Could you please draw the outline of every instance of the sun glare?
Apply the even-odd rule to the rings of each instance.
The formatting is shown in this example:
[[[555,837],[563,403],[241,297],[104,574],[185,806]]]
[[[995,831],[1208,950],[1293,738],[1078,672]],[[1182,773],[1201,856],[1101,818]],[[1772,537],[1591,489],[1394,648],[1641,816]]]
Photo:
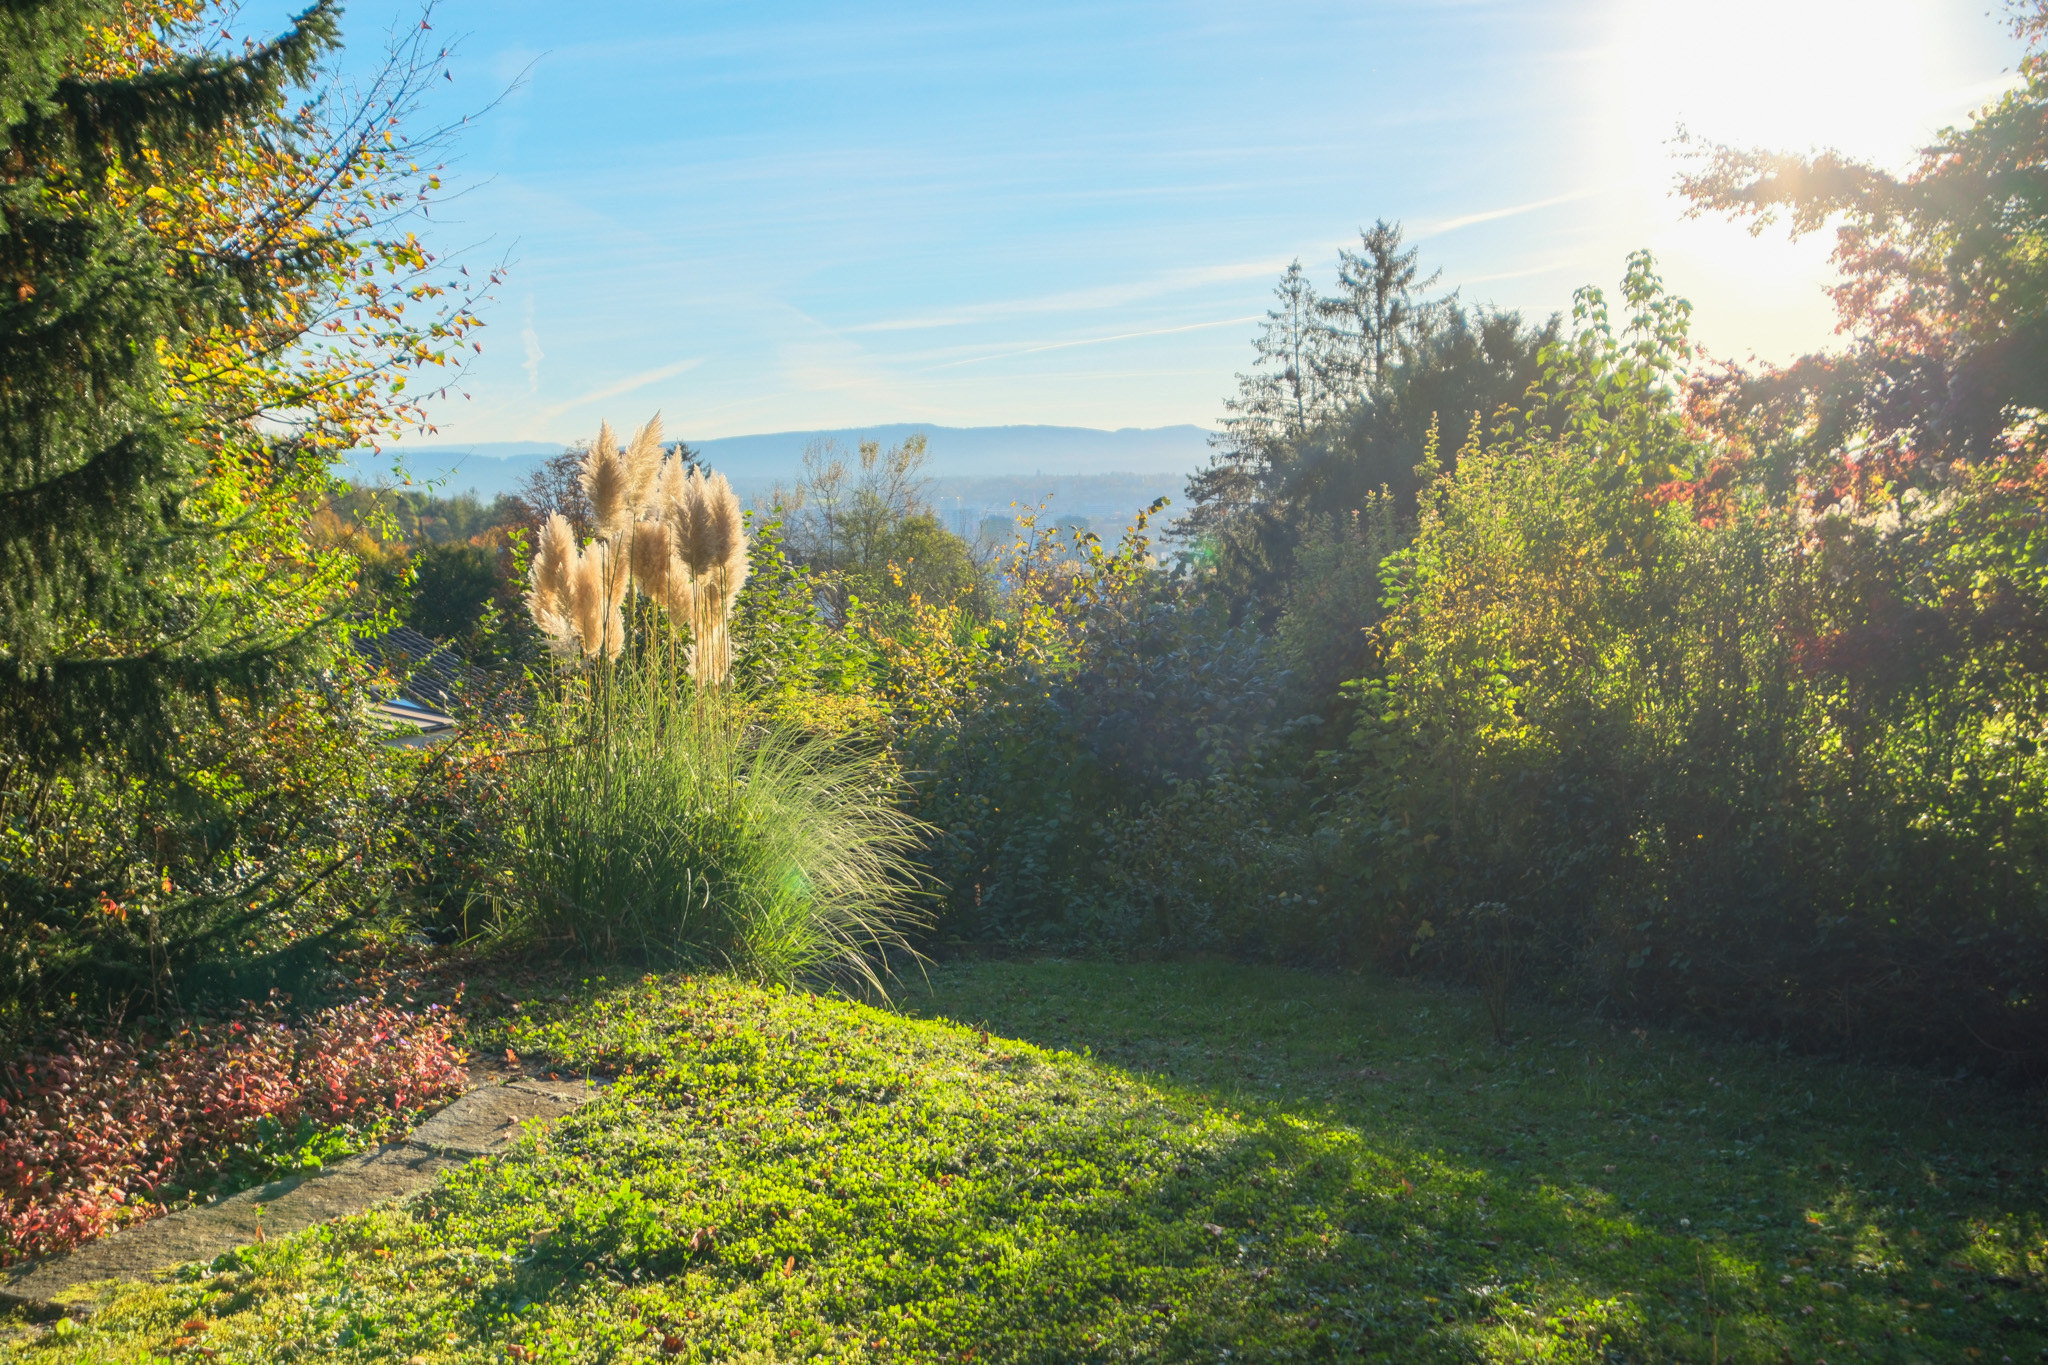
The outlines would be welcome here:
[[[1639,152],[1661,153],[1679,124],[1708,139],[1794,150],[1830,145],[1860,155],[1894,161],[1924,137],[1928,120],[1945,93],[1932,87],[1934,38],[1926,0],[1630,0],[1622,6],[1629,130]]]
[[[1590,170],[1609,198],[1614,251],[1645,244],[1656,251],[1667,282],[1699,303],[1694,335],[1719,353],[1781,359],[1830,342],[1834,314],[1822,287],[1832,277],[1825,234],[1792,243],[1776,232],[1754,239],[1743,226],[1716,219],[1687,222],[1672,194],[1679,163],[1673,140],[1680,128],[1707,142],[1794,152],[1828,147],[1901,170],[1934,130],[1985,101],[1991,89],[1958,90],[1955,24],[1965,23],[1954,0],[1616,0],[1610,32],[1611,78],[1606,90],[1612,133],[1587,148],[1605,163]]]

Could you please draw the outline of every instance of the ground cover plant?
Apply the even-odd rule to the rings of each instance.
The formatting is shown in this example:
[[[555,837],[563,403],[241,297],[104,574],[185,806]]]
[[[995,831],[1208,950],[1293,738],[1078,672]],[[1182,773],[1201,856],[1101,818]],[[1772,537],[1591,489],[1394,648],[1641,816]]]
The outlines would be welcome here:
[[[26,1050],[0,1063],[0,1265],[61,1250],[206,1194],[251,1184],[282,1170],[308,1169],[387,1137],[468,1084],[452,1021],[439,1006],[417,1011],[362,1000],[316,1012],[300,1023],[287,1022],[277,1001],[219,1022],[184,1021],[162,1037],[62,1033],[47,1048]]]
[[[1477,997],[1422,984],[1228,965],[1000,964],[947,967],[904,989],[904,1014],[711,976],[591,980],[564,1000],[552,986],[509,1012],[501,1039],[529,1062],[618,1076],[608,1097],[503,1157],[465,1167],[413,1202],[326,1225],[109,1298],[88,1325],[35,1330],[3,1348],[21,1360],[136,1360],[204,1350],[212,1360],[950,1360],[2034,1361],[2048,1344],[2041,1300],[2047,1189],[2033,1136],[2039,1101],[1918,1072],[1888,1071],[1533,1011],[1513,1016],[1504,1047]]]

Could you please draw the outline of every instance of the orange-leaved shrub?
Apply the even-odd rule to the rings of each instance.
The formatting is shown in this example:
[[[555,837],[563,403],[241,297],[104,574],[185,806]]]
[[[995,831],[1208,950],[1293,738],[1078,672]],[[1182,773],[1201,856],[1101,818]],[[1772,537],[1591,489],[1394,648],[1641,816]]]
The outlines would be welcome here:
[[[274,1003],[222,1023],[187,1023],[162,1040],[59,1034],[54,1046],[0,1062],[0,1265],[74,1246],[119,1225],[156,1216],[167,1209],[167,1195],[240,1161],[263,1165],[266,1138],[347,1128],[365,1136],[402,1123],[467,1084],[462,1053],[452,1044],[453,1019],[438,1007],[409,1012],[365,1000],[324,1010],[295,1025],[282,1019]]]

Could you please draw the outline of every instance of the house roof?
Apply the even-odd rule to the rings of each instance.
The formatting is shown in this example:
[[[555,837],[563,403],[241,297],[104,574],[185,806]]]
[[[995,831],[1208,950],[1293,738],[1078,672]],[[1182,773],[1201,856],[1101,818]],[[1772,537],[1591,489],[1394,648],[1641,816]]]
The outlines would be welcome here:
[[[399,699],[420,710],[438,714],[450,711],[462,701],[465,693],[480,693],[490,688],[490,675],[466,662],[453,644],[437,640],[409,627],[399,626],[376,636],[358,635],[352,647],[399,679]]]
[[[437,744],[454,736],[456,723],[453,717],[419,706],[401,697],[379,703],[375,708],[375,718],[382,728],[394,732],[383,742],[396,747],[416,747]]]

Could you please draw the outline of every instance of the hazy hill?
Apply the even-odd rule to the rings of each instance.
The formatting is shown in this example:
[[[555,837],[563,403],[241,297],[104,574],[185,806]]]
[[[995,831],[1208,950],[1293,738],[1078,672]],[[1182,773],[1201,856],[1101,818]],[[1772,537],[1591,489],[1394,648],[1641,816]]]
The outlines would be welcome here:
[[[1110,430],[1054,426],[949,427],[899,423],[862,428],[774,433],[696,440],[685,431],[675,433],[702,451],[706,460],[746,490],[761,491],[796,474],[804,449],[814,441],[835,441],[850,454],[864,438],[893,444],[920,430],[929,438],[928,474],[939,480],[1001,481],[985,493],[1029,497],[1012,491],[1012,480],[1125,474],[1166,481],[1176,492],[1182,479],[1206,459],[1208,432],[1194,425]],[[518,489],[533,469],[562,446],[543,442],[498,442],[492,443],[399,445],[377,457],[361,451],[344,472],[364,482],[391,482],[393,457],[400,458],[414,482],[436,484],[445,494],[471,491],[484,498]]]

